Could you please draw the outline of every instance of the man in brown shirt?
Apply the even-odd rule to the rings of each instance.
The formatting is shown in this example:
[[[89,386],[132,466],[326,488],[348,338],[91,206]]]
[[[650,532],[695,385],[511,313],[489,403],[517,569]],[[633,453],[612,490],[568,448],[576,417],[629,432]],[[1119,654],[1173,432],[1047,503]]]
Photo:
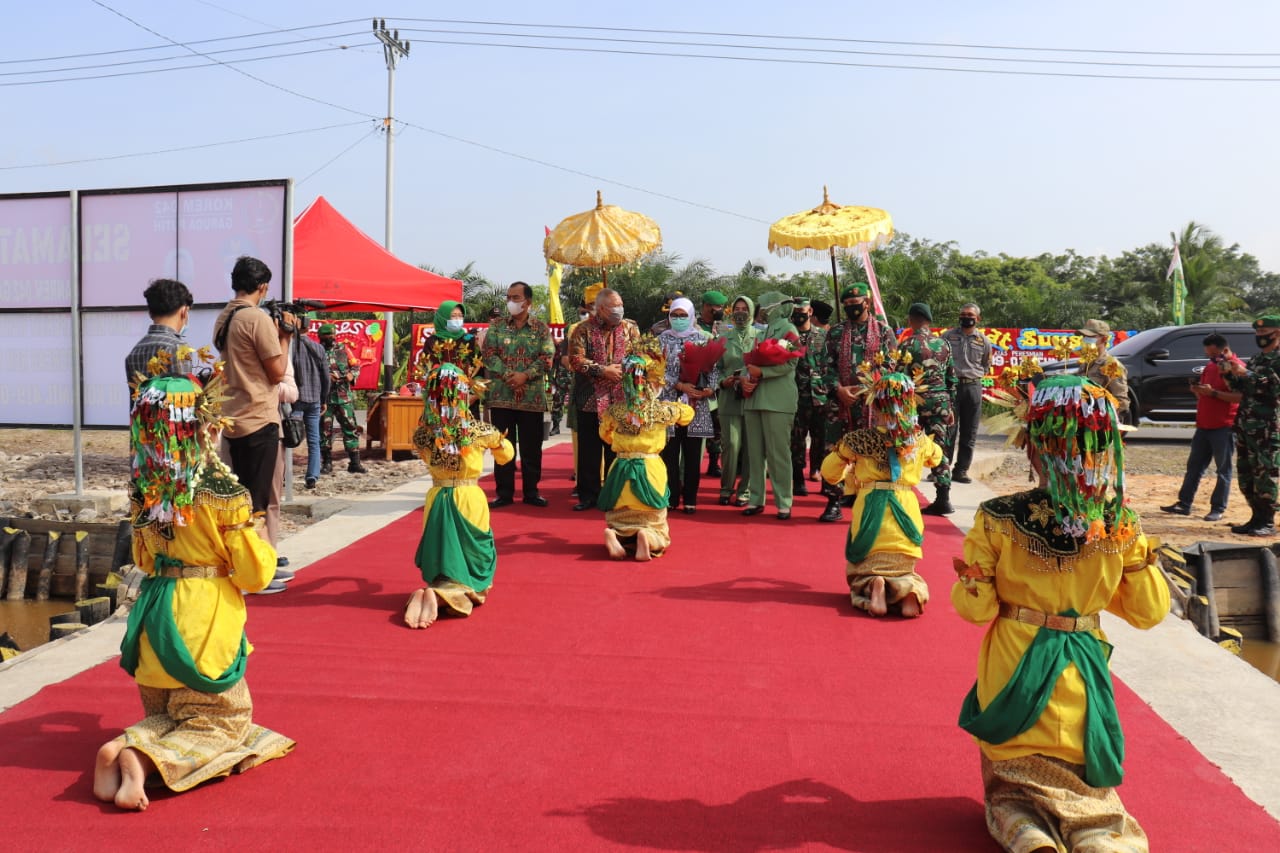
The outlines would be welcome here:
[[[243,256],[237,260],[230,276],[235,295],[214,323],[214,341],[225,363],[225,381],[229,399],[224,403],[223,414],[233,419],[233,424],[223,432],[229,446],[232,471],[249,492],[255,512],[266,511],[270,499],[277,455],[280,445],[280,421],[277,386],[286,373],[286,349],[280,341],[284,336],[272,318],[258,306],[268,293],[272,271],[259,259]]]

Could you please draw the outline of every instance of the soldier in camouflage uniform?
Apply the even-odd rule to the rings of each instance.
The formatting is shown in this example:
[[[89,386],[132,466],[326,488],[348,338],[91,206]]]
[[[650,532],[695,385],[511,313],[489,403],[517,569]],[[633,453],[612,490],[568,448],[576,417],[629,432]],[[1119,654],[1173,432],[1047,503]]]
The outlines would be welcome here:
[[[870,422],[870,408],[852,399],[857,386],[857,365],[878,352],[887,353],[896,346],[896,339],[892,330],[886,323],[872,314],[868,284],[858,281],[841,291],[841,307],[843,321],[833,326],[826,335],[823,384],[827,397],[826,446],[834,446],[845,433],[868,427]],[[828,499],[828,505],[819,520],[825,522],[841,522],[841,487],[823,483],[823,493]]]
[[[360,460],[356,419],[351,400],[351,385],[359,371],[349,363],[346,347],[335,342],[335,327],[331,324],[323,324],[318,331],[318,338],[326,351],[331,381],[329,398],[321,418],[321,474],[332,474],[332,445],[335,417],[341,429],[344,447],[348,455],[348,472],[362,474],[367,472]]]
[[[929,435],[944,452],[941,462],[934,466],[935,500],[921,513],[932,515],[945,515],[955,512],[949,500],[951,485],[950,465],[946,455],[947,439],[955,420],[953,402],[957,381],[949,344],[931,330],[932,310],[927,304],[918,302],[911,305],[908,312],[908,327],[899,348],[911,356],[911,364],[923,369],[923,378],[917,387],[925,386],[926,390],[920,395],[917,414],[920,429]]]
[[[1242,394],[1234,425],[1237,453],[1237,478],[1241,491],[1254,512],[1248,522],[1231,528],[1234,533],[1263,537],[1276,536],[1275,519],[1277,496],[1277,481],[1280,477],[1280,321],[1280,315],[1270,314],[1258,318],[1253,324],[1257,343],[1261,351],[1249,361],[1247,368],[1237,362],[1228,362],[1224,378],[1230,388]]]
[[[812,323],[812,310],[808,299],[797,297],[793,303],[791,322],[797,328],[801,344],[806,350],[806,355],[797,362],[796,381],[799,396],[798,406],[791,433],[791,449],[794,495],[807,495],[806,470],[813,471],[819,469],[826,452],[826,409],[827,397],[823,382],[825,378],[825,349],[826,333]]]

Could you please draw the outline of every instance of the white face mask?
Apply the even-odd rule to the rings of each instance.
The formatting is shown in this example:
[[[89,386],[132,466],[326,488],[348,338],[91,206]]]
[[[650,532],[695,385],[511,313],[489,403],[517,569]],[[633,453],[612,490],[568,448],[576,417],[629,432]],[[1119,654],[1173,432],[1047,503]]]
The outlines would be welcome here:
[[[506,306],[508,314],[513,316],[521,313],[524,309],[526,303],[513,301],[507,301]]]
[[[451,331],[459,331],[463,329],[464,325],[464,320],[461,318],[449,318],[447,322],[447,329]]]
[[[610,307],[608,311],[610,318],[616,322],[620,322],[624,319],[625,313],[624,306]]]

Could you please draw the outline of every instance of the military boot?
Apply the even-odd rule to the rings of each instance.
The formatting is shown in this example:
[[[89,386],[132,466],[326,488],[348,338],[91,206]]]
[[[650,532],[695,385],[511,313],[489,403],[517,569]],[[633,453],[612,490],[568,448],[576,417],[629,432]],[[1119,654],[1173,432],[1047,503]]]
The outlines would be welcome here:
[[[722,472],[719,462],[719,453],[708,452],[708,465],[706,471],[706,476],[712,477],[721,476]]]
[[[362,464],[357,450],[356,454],[349,457],[348,465],[347,469],[349,473],[358,474],[363,474],[367,473],[367,469]]]
[[[950,485],[945,486],[940,484],[935,486],[936,494],[934,501],[926,508],[920,511],[922,515],[928,515],[941,516],[951,514],[955,511],[949,499],[950,491]]]
[[[1239,534],[1244,534],[1259,523],[1260,519],[1260,514],[1259,509],[1255,506],[1251,504],[1251,514],[1249,520],[1242,524],[1238,525],[1232,525],[1230,529],[1232,533]]]
[[[838,497],[828,496],[828,504],[826,508],[819,518],[819,522],[840,522],[842,519],[842,514],[840,506],[840,501]]]
[[[320,474],[325,475],[332,474],[333,470],[331,449],[322,445],[321,450],[322,465],[321,463]]]

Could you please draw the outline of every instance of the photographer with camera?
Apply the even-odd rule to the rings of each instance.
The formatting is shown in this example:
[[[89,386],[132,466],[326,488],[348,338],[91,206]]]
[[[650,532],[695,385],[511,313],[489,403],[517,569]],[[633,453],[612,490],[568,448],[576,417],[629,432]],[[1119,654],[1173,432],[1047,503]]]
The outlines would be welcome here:
[[[1226,511],[1232,481],[1234,442],[1233,427],[1242,394],[1230,389],[1222,376],[1236,364],[1244,365],[1231,350],[1225,337],[1217,332],[1203,338],[1202,344],[1209,362],[1198,377],[1190,378],[1191,390],[1197,399],[1196,424],[1183,482],[1176,503],[1160,508],[1164,512],[1189,516],[1199,483],[1213,460],[1216,470],[1216,483],[1210,499],[1210,512],[1204,517],[1204,521],[1219,521]]]
[[[286,374],[288,333],[267,311],[259,309],[267,294],[272,274],[263,261],[243,255],[236,262],[230,276],[235,298],[228,303],[214,323],[214,342],[226,365],[224,375],[228,397],[223,407],[223,414],[234,420],[224,431],[232,471],[249,492],[254,513],[266,512],[270,500],[280,443],[279,384]]]

